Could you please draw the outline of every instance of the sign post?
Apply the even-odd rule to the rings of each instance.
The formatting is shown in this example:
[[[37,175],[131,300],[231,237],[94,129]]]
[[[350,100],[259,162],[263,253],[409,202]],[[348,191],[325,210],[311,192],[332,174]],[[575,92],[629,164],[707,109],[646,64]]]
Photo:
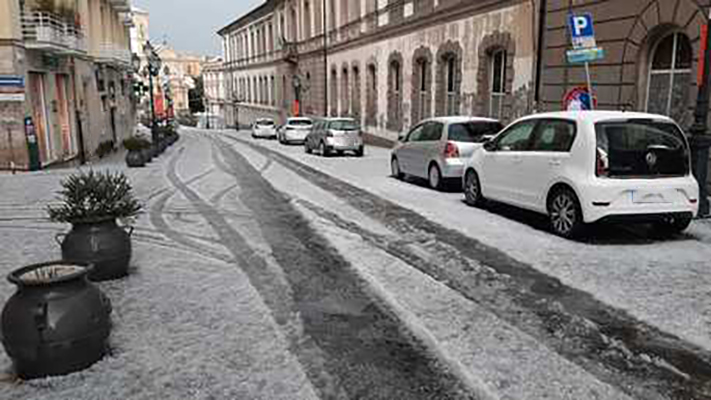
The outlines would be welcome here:
[[[604,50],[597,47],[594,34],[592,14],[587,13],[579,15],[570,14],[568,18],[568,23],[570,31],[573,49],[566,52],[568,62],[572,64],[578,64],[583,63],[585,68],[587,90],[589,94],[590,98],[589,104],[590,110],[594,110],[593,92],[589,64],[590,63],[604,58]]]

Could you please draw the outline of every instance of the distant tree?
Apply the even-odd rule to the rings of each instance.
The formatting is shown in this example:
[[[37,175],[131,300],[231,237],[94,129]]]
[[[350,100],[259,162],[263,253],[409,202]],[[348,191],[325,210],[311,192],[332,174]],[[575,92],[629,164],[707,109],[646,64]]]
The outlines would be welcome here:
[[[195,83],[194,89],[189,89],[188,94],[189,102],[189,106],[190,112],[194,114],[197,113],[205,112],[205,106],[204,101],[205,95],[204,88],[204,84],[202,76],[198,76],[193,78]]]

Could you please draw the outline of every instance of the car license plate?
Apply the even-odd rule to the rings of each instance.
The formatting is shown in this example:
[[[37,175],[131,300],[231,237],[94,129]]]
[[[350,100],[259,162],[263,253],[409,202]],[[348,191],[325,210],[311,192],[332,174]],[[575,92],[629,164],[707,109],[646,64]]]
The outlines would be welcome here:
[[[636,191],[630,191],[631,199],[633,203],[638,204],[652,204],[667,203],[669,202],[662,193],[654,192],[642,191],[638,190]]]

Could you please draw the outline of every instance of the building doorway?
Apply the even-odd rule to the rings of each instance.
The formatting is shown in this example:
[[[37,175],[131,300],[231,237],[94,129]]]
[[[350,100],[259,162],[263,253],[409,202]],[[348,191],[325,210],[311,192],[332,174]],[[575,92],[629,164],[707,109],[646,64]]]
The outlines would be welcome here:
[[[52,145],[51,134],[48,123],[48,111],[46,106],[45,87],[45,75],[40,73],[29,72],[29,90],[32,116],[34,123],[39,146],[41,164],[46,164],[54,159],[54,155],[52,151]]]

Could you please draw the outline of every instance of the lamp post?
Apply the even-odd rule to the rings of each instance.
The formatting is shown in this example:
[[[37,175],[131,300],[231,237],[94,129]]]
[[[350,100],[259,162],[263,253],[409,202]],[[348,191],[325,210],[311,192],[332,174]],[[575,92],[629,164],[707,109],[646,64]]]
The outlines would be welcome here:
[[[699,216],[703,217],[709,215],[709,206],[707,185],[708,175],[709,149],[711,145],[711,136],[707,135],[707,127],[710,95],[709,78],[711,74],[711,13],[707,19],[707,25],[703,32],[705,43],[703,58],[703,68],[701,72],[702,79],[699,86],[695,114],[695,121],[690,129],[691,135],[690,142],[692,153],[692,169],[695,177],[699,185]]]
[[[292,80],[292,84],[294,89],[295,99],[294,109],[293,111],[294,117],[299,117],[301,113],[301,93],[302,85],[300,75],[299,77],[298,73],[293,76]]]
[[[149,79],[149,89],[151,113],[151,134],[153,146],[157,149],[159,139],[158,135],[155,112],[153,84],[153,77],[159,74],[162,63],[160,58],[153,47],[150,42],[146,42],[146,46],[144,48],[148,63],[147,68]]]

